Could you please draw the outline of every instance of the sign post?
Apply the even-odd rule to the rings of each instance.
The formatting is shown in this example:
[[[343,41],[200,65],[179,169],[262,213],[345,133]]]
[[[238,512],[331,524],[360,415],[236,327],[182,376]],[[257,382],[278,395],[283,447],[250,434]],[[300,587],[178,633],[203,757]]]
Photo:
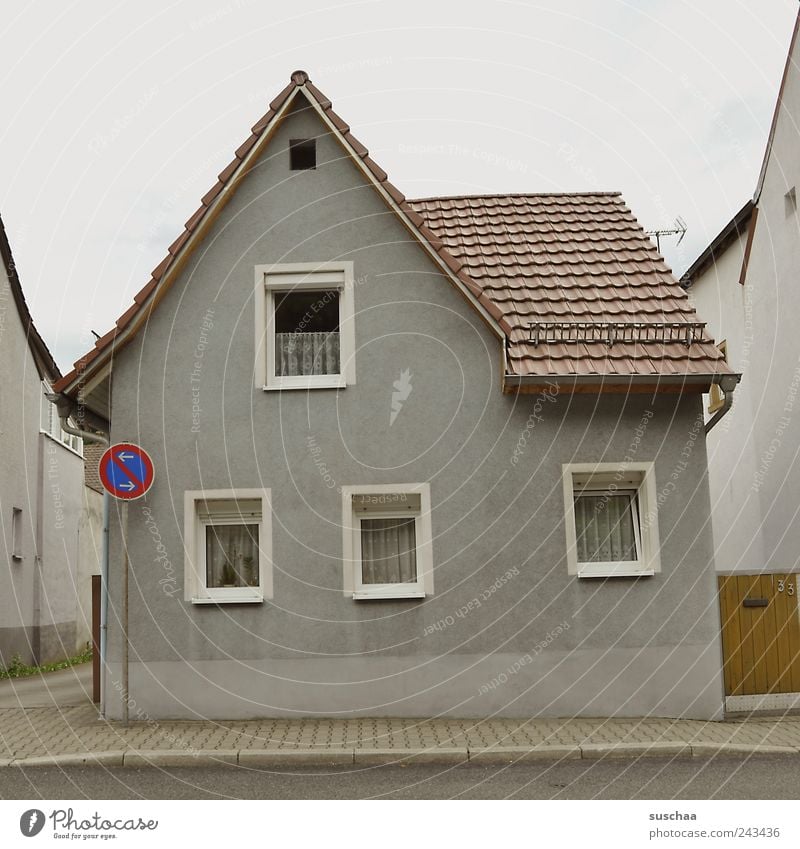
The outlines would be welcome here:
[[[133,443],[119,443],[110,446],[101,457],[99,465],[99,475],[104,488],[110,495],[123,502],[121,514],[123,557],[121,615],[121,627],[123,642],[122,681],[123,698],[122,713],[123,722],[127,727],[129,720],[129,641],[128,636],[129,614],[129,563],[128,540],[128,502],[143,496],[149,491],[154,479],[154,467],[151,459],[144,449]]]

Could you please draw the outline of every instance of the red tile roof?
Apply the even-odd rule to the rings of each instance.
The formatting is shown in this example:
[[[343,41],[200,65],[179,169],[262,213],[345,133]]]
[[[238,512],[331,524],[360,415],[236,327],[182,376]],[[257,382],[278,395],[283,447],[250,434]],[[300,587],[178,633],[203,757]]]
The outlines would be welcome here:
[[[304,71],[294,71],[289,84],[278,95],[210,189],[131,306],[116,323],[54,388],[71,394],[113,355],[114,349],[130,340],[129,326],[147,314],[163,280],[203,222],[220,206],[222,192],[231,182],[293,96],[301,92],[324,113],[350,153],[358,159],[424,244],[428,246],[500,333],[510,339],[509,364],[513,374],[564,373],[557,370],[572,367],[569,373],[680,373],[687,368],[713,374],[718,364],[711,345],[680,351],[672,345],[665,348],[662,368],[650,342],[646,351],[592,345],[562,350],[557,346],[534,347],[526,343],[528,320],[549,317],[630,317],[669,315],[670,320],[694,318],[682,291],[618,195],[516,195],[409,200],[387,180],[387,174],[369,157],[367,148],[351,135],[349,125],[331,109],[331,101],[312,84]]]
[[[519,376],[588,375],[704,375],[730,372],[712,341],[655,341],[633,342],[577,341],[534,344],[530,325],[535,322],[693,323],[698,320],[687,296],[618,193],[590,193],[582,194],[531,194],[428,198],[408,201],[451,253],[464,264],[464,270],[491,299],[511,326],[508,349],[508,373]],[[554,336],[580,339],[594,335],[572,331]],[[657,332],[648,336],[662,338]]]

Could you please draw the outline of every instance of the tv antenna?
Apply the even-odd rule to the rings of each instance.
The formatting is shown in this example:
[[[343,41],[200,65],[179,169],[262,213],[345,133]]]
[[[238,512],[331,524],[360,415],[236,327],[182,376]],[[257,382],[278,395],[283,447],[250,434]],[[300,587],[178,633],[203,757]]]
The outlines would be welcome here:
[[[647,231],[646,234],[651,237],[655,237],[659,253],[661,252],[660,243],[660,238],[668,236],[678,236],[676,246],[680,244],[684,237],[687,231],[687,227],[685,222],[679,215],[675,220],[673,227],[669,228]]]

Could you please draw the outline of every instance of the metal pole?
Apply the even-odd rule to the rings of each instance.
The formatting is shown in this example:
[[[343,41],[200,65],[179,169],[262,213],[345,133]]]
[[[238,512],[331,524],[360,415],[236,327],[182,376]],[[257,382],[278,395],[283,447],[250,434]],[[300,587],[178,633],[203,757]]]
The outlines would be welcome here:
[[[123,708],[122,715],[123,723],[126,727],[129,722],[129,649],[128,626],[129,596],[129,566],[128,543],[128,502],[124,501],[122,505],[122,533],[123,555],[122,590],[122,623],[123,653],[122,669],[123,699]]]

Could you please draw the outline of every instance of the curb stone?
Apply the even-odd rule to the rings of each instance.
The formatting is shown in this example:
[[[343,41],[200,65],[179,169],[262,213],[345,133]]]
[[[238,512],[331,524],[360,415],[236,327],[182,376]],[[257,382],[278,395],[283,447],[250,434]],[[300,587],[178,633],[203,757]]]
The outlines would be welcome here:
[[[584,744],[580,747],[582,759],[656,757],[670,757],[683,756],[690,757],[693,753],[692,746],[687,743],[659,742],[638,743]]]
[[[440,748],[434,747],[429,749],[415,750],[393,749],[354,749],[354,761],[356,765],[368,765],[372,766],[391,765],[398,765],[403,766],[427,763],[432,764],[451,764],[466,763],[468,759],[468,748]]]
[[[268,767],[315,766],[350,765],[354,764],[354,749],[287,749],[285,750],[240,750],[238,754],[238,765],[251,767],[264,766]]]
[[[168,767],[191,766],[205,766],[225,764],[234,765],[238,763],[238,750],[198,750],[191,752],[183,750],[129,750],[124,752],[123,766],[140,767],[151,766]]]
[[[31,767],[40,766],[61,767],[84,766],[123,766],[123,750],[116,751],[94,752],[24,757],[14,759],[9,764],[18,767]]]
[[[557,745],[545,745],[534,747],[520,747],[504,746],[469,749],[469,760],[486,764],[501,764],[515,763],[523,761],[577,759],[581,758],[581,748],[577,746]]]
[[[229,765],[277,767],[310,766],[364,766],[474,763],[483,764],[513,764],[521,762],[584,759],[686,756],[709,757],[724,755],[799,755],[800,748],[792,746],[728,743],[649,742],[635,743],[585,744],[581,746],[557,745],[544,745],[529,747],[502,746],[468,749],[464,748],[396,749],[324,749],[222,750],[118,750],[12,758],[0,758],[0,767],[63,767],[80,766],[143,767],[201,767]]]
[[[755,744],[723,743],[691,743],[692,757],[705,757],[723,754],[798,754],[798,747]]]

